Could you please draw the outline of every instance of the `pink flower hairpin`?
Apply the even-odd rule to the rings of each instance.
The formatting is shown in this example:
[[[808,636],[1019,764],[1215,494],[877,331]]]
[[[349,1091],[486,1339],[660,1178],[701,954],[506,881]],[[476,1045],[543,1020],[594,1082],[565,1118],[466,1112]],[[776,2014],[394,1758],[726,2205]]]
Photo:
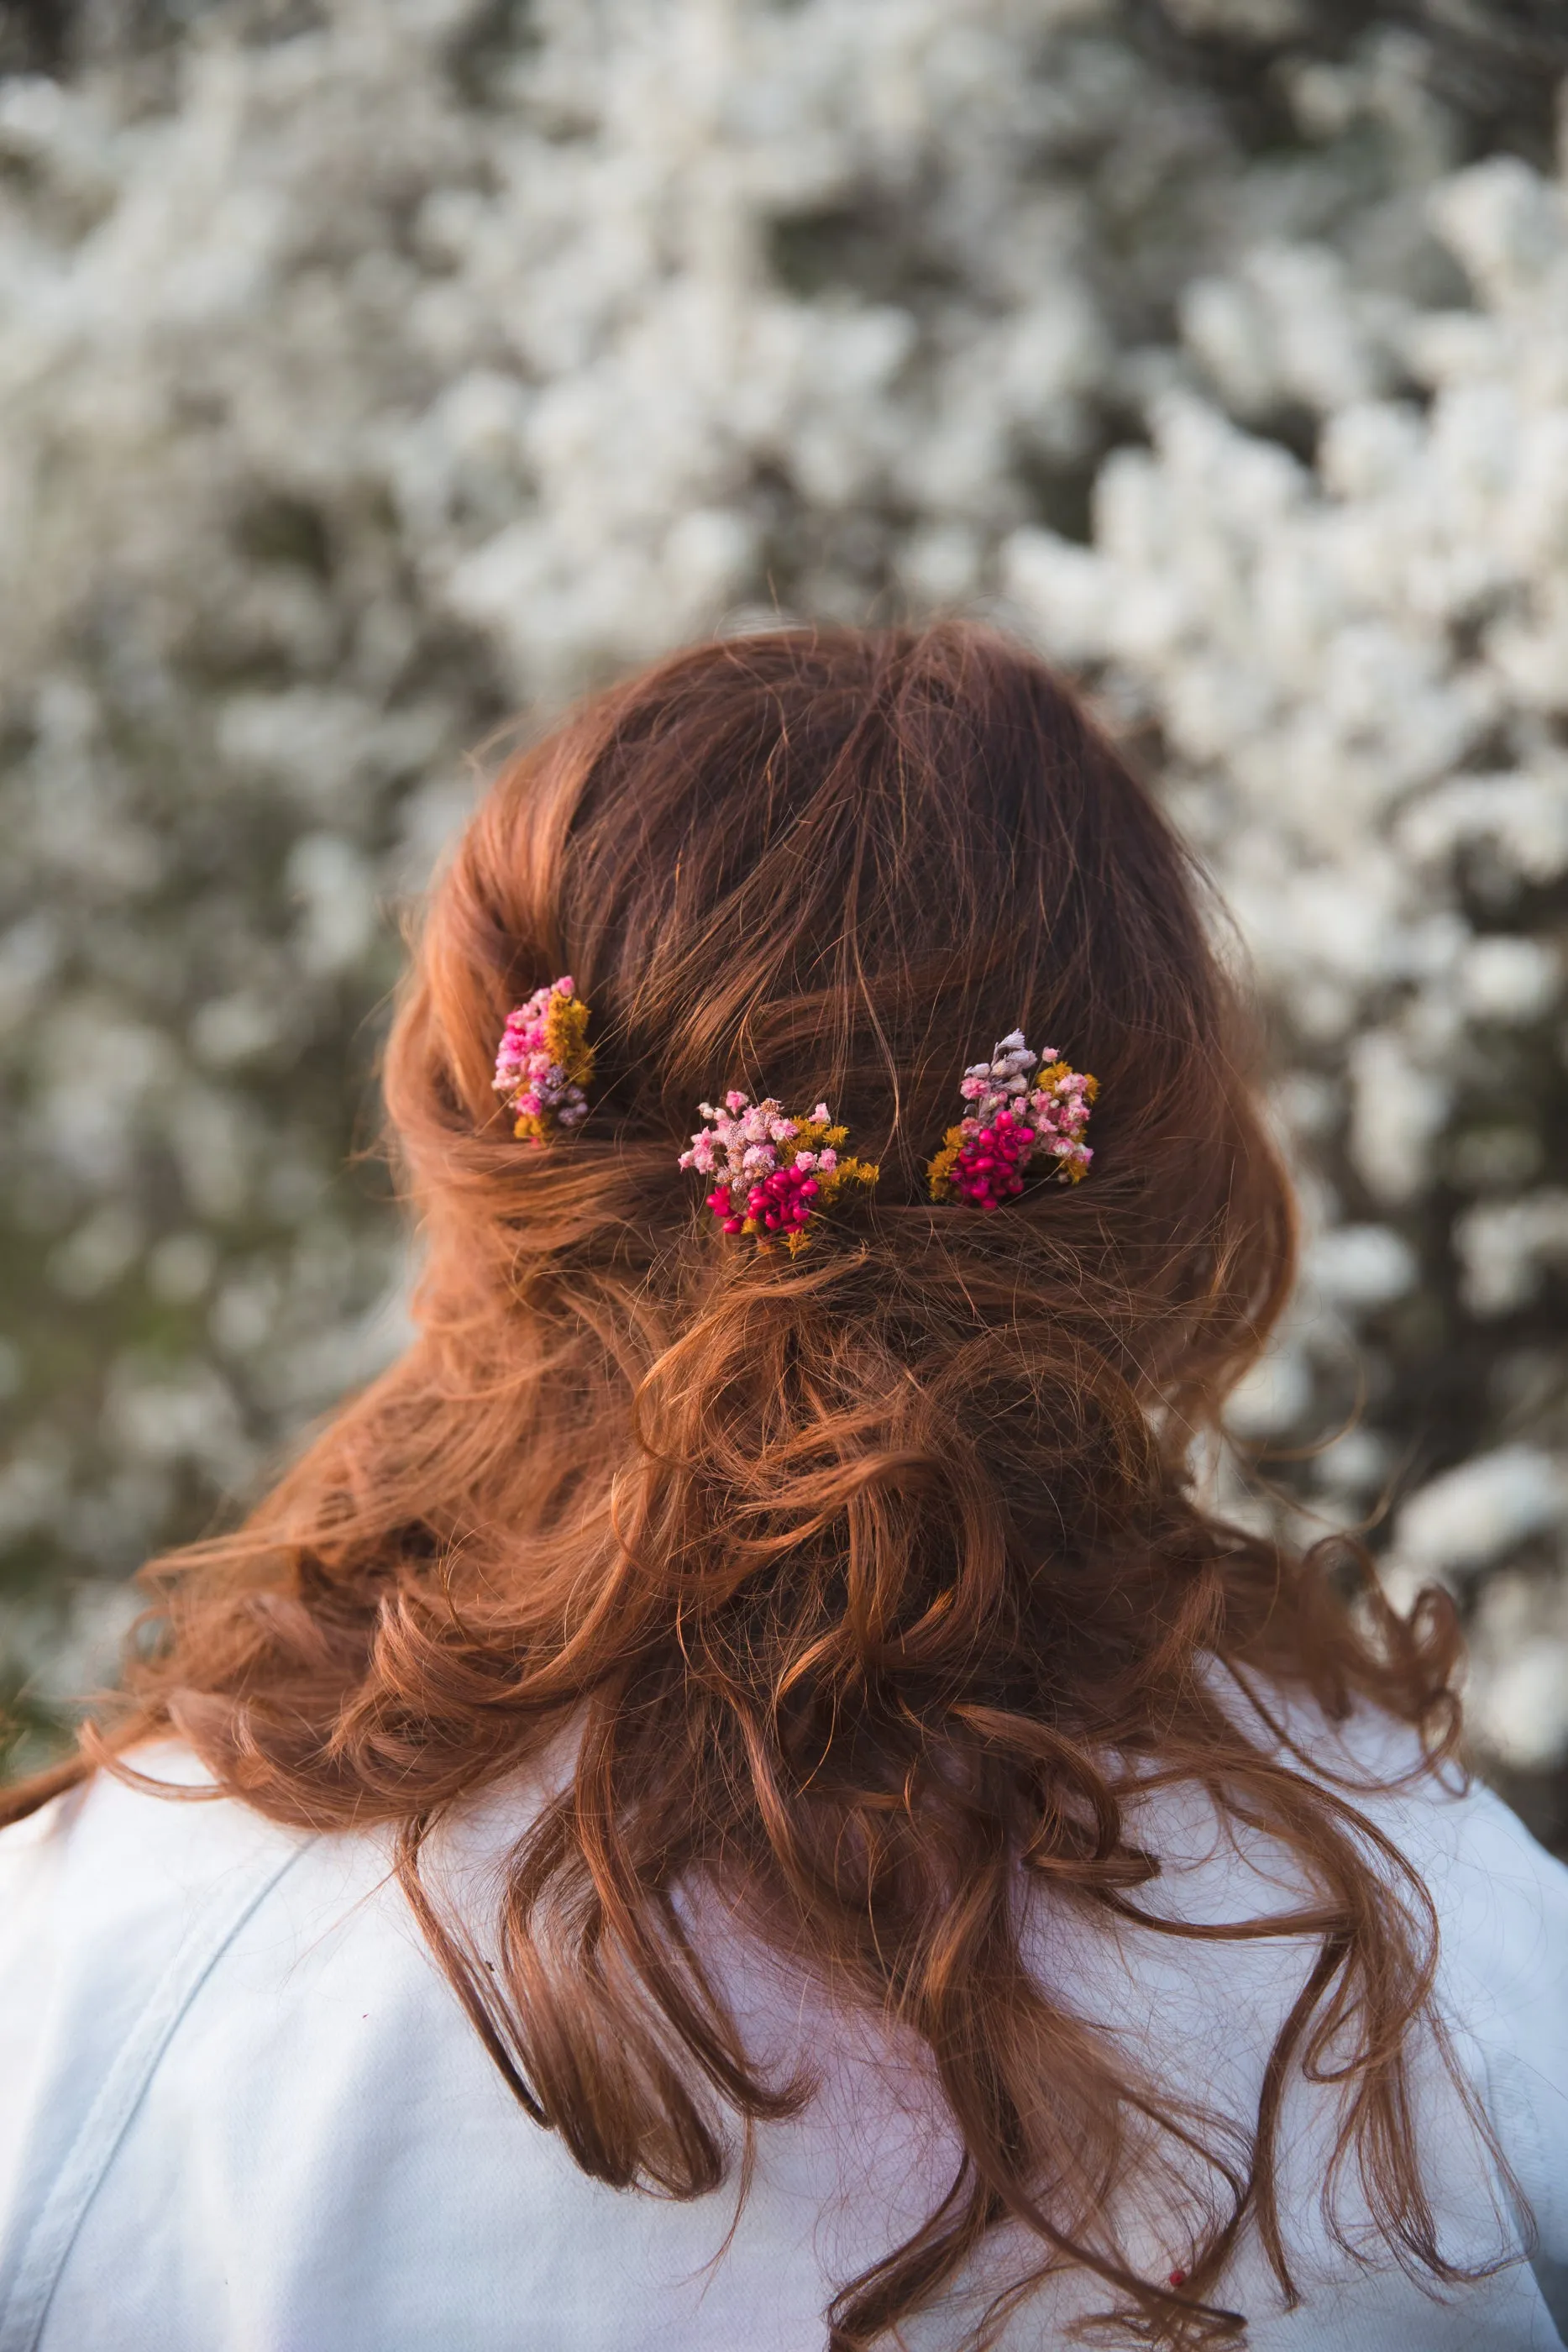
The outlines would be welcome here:
[[[1021,1030],[1015,1030],[998,1043],[990,1063],[974,1066],[966,1072],[959,1092],[973,1108],[946,1136],[944,1147],[929,1164],[928,1178],[931,1198],[938,1202],[955,1199],[988,1211],[1020,1193],[1030,1160],[1039,1152],[1055,1160],[1055,1181],[1077,1183],[1086,1172],[1093,1155],[1083,1138],[1099,1086],[1093,1077],[1075,1071],[1049,1047],[1042,1058],[1028,1048]]]
[[[577,997],[570,974],[537,990],[528,1002],[509,1012],[497,1053],[493,1085],[514,1114],[514,1136],[540,1146],[553,1132],[576,1129],[589,1114],[585,1088],[592,1077],[594,1055],[585,1039],[591,1008]]]
[[[848,1129],[833,1123],[827,1105],[820,1103],[807,1119],[791,1118],[773,1097],[753,1104],[745,1093],[732,1089],[718,1108],[705,1102],[697,1108],[705,1123],[678,1159],[681,1167],[717,1180],[705,1202],[727,1234],[753,1236],[762,1244],[779,1239],[792,1255],[809,1244],[808,1226],[821,1211],[831,1207],[845,1189],[869,1192],[877,1182],[880,1168],[841,1151]]]

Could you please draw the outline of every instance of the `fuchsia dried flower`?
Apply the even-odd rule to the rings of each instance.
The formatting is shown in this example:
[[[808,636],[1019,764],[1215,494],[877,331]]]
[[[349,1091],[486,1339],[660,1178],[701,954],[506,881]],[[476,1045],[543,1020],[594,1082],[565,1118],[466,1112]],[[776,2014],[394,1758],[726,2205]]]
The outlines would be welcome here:
[[[718,1179],[705,1202],[727,1234],[752,1235],[763,1244],[778,1239],[793,1254],[808,1245],[807,1225],[818,1212],[831,1205],[844,1188],[872,1189],[878,1179],[879,1168],[841,1151],[848,1129],[834,1124],[826,1104],[820,1103],[807,1119],[791,1118],[773,1097],[753,1104],[745,1093],[732,1089],[719,1107],[701,1103],[698,1113],[706,1123],[679,1159],[680,1167]]]
[[[1042,1060],[1027,1046],[1021,1030],[1015,1030],[995,1046],[991,1063],[974,1066],[965,1072],[959,1093],[973,1108],[949,1133],[927,1171],[931,1198],[939,1202],[955,1198],[987,1211],[1020,1193],[1029,1164],[1038,1151],[1056,1160],[1055,1181],[1078,1183],[1094,1155],[1084,1140],[1090,1112],[1099,1089],[1095,1078],[1074,1070],[1048,1047]]]
[[[514,1113],[514,1136],[540,1146],[555,1130],[570,1130],[581,1123],[589,1111],[584,1089],[592,1077],[594,1055],[585,1038],[591,1008],[576,996],[573,979],[568,974],[536,991],[527,1003],[509,1013],[497,1054],[493,1085]]]

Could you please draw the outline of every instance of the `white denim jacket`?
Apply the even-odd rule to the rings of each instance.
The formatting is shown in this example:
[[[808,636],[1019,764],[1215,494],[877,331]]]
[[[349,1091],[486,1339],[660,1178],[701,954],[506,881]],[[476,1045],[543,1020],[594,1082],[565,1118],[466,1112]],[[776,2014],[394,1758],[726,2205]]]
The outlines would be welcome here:
[[[759,2127],[754,2179],[737,2219],[733,2188],[687,2204],[603,2187],[516,2105],[429,1956],[373,1834],[311,1838],[277,1828],[234,1801],[166,1801],[102,1777],[0,1835],[0,2352],[821,2352],[833,2292],[915,2228],[951,2180],[955,2148],[918,2064],[866,2021],[844,2021],[767,1955],[719,1932],[714,1954],[755,2050],[813,2066],[821,2090],[798,2119]],[[1289,2312],[1256,2246],[1244,2242],[1226,2288],[1255,2352],[1534,2352],[1560,2342],[1539,2286],[1568,2263],[1568,1877],[1490,1793],[1448,1791],[1429,1780],[1364,1803],[1422,1874],[1442,1926],[1441,1998],[1464,2066],[1535,2216],[1535,2269],[1521,2253],[1521,2225],[1439,2069],[1417,2070],[1423,2141],[1445,2242],[1470,2259],[1505,2258],[1493,2277],[1438,2299],[1379,2256],[1361,2266],[1336,2246],[1320,2213],[1332,2095],[1297,2084],[1282,2131],[1284,2209],[1304,2300]],[[1253,2113],[1264,2059],[1308,1963],[1300,1941],[1117,1943],[1037,1902],[1030,1957],[1059,1991],[1114,2032],[1166,2091]],[[1238,1853],[1195,1800],[1142,1825],[1166,1865],[1151,1893],[1173,1914],[1235,1917],[1282,1904],[1278,1858]],[[524,1822],[526,1798],[490,1797],[454,1848],[452,1886],[483,1910],[487,1872]],[[905,2326],[911,2352],[949,2352],[998,2281],[999,2246],[961,2292]],[[1008,2327],[1007,2347],[1050,2347],[1092,2299],[1071,2278],[1044,2286]],[[1396,1766],[1406,1734],[1364,1717],[1351,1745],[1363,1762]],[[164,1780],[201,1785],[190,1755],[165,1748],[136,1759]],[[1151,2218],[1143,2259],[1181,2263]]]

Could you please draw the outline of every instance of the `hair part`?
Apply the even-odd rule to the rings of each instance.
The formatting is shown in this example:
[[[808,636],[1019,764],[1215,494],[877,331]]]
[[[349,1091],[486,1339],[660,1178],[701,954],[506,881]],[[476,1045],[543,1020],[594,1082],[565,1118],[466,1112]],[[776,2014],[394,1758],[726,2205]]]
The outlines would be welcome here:
[[[1438,1597],[1398,1619],[1366,1580],[1353,1609],[1333,1555],[1296,1553],[1215,1519],[1193,1495],[1190,1448],[1261,1347],[1293,1281],[1292,1196],[1251,1097],[1249,1025],[1213,945],[1203,883],[1151,797],[1057,678],[1002,637],[955,624],[923,632],[784,632],[700,646],[593,700],[504,770],[434,891],[387,1051],[385,1100],[423,1246],[411,1349],[330,1424],[241,1528],[153,1564],[160,1639],[73,1764],[11,1799],[13,1811],[162,1730],[187,1738],[222,1788],[281,1822],[319,1829],[391,1823],[417,1916],[514,2093],[596,2179],[692,2197],[714,2189],[754,2129],[810,2095],[757,2067],[683,1917],[681,1890],[707,1880],[734,1891],[758,1931],[922,2045],[964,2153],[947,2198],[915,2233],[835,2298],[834,2352],[862,2352],[946,2285],[1003,2221],[1036,2247],[991,2322],[1050,2270],[1087,2269],[1128,2326],[1170,2347],[1230,2341],[1241,2323],[1212,2298],[1240,2231],[1254,2225],[1286,2296],[1294,2293],[1276,2184],[1279,2106],[1292,2071],[1333,2066],[1341,2084],[1337,2169],[1354,2161],[1392,2259],[1448,2280],[1412,2133],[1406,2046],[1428,2010],[1436,1930],[1423,1890],[1345,1793],[1292,1769],[1266,1721],[1218,1696],[1208,1657],[1245,1688],[1299,1687],[1335,1717],[1371,1699],[1448,1753],[1456,1735],[1454,1615]],[[1313,1938],[1319,1957],[1273,2050],[1259,2114],[1247,2126],[1179,2111],[1031,1974],[1020,1945],[1019,1874],[1113,1929]],[[839,1108],[883,1172],[875,1200],[798,1260],[726,1244],[674,1162],[698,1100],[731,1086]],[[1034,1187],[997,1215],[929,1202],[924,1175],[966,1065],[1017,1024],[1101,1079],[1091,1181]],[[1184,1780],[1295,1858],[1306,1894],[1288,1916],[1201,1930],[1152,1918],[1137,1896],[1158,1866],[1132,1833],[1135,1801]],[[450,1808],[540,1758],[567,1726],[576,1745],[565,1780],[509,1859],[494,1977],[420,1877],[422,1846]],[[492,1087],[492,1056],[508,1008],[565,970],[593,1006],[597,1081],[587,1125],[546,1150],[519,1148]],[[1180,2292],[1131,2263],[1121,2223],[1129,2182],[1195,2161],[1212,2199]]]

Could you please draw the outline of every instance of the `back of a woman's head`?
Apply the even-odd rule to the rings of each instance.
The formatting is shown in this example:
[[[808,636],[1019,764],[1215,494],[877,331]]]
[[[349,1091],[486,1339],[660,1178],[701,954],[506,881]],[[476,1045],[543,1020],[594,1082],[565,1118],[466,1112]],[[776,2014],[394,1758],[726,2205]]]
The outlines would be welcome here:
[[[636,1604],[674,1585],[700,1606],[770,1556],[769,1584],[841,1611],[845,1651],[818,1680],[889,1669],[918,1622],[956,1657],[1064,1611],[1061,1637],[1113,1639],[1101,1597],[1136,1578],[1176,1600],[1187,1564],[1171,1518],[1194,1433],[1260,1343],[1291,1277],[1290,1198],[1239,1069],[1237,1010],[1207,935],[1192,866],[1149,797],[1043,667],[999,638],[953,626],[924,634],[781,634],[699,648],[598,702],[502,776],[473,823],[435,898],[389,1057],[388,1099],[423,1223],[428,1370],[453,1384],[467,1547],[499,1541],[506,1562],[567,1513],[580,1548],[588,1495],[620,1476],[602,1566],[636,1560]],[[735,1085],[800,1110],[824,1097],[882,1171],[873,1202],[796,1263],[720,1241],[676,1161],[702,1100]],[[1015,1025],[1099,1077],[1092,1182],[1032,1185],[1000,1215],[931,1203],[924,1171],[957,1111],[961,1072]],[[596,1072],[591,1118],[557,1150],[518,1149],[491,1087],[494,1045],[510,1003],[565,970],[592,1007]],[[1105,1682],[1076,1676],[1054,1641],[1036,1665],[1071,1710]],[[931,1701],[961,1695],[933,1654]]]
[[[1182,2293],[1138,2278],[1124,2252],[1120,2192],[1159,2157],[1158,2096],[1023,1965],[1019,1874],[1110,1925],[1152,1870],[1124,1818],[1134,1786],[1186,1775],[1297,1854],[1308,1927],[1333,1952],[1291,2046],[1332,2030],[1344,2076],[1343,2130],[1395,2255],[1442,2273],[1403,2104],[1401,2038],[1425,2000],[1430,1954],[1341,1799],[1291,1769],[1199,1663],[1305,1684],[1332,1712],[1359,1694],[1440,1726],[1449,1636],[1344,1601],[1326,1569],[1211,1518],[1189,1482],[1194,1443],[1261,1344],[1291,1278],[1291,1195],[1249,1094],[1246,1034],[1189,860],[1145,791],[1057,680],[1004,639],[953,625],[924,632],[786,632],[702,646],[591,702],[498,777],[435,891],[387,1055],[387,1103],[421,1232],[416,1340],[400,1365],[334,1422],[243,1529],[176,1562],[163,1581],[164,1641],[133,1673],[136,1706],[110,1743],[172,1723],[230,1789],[290,1822],[398,1824],[415,1906],[515,2088],[601,2177],[695,2193],[723,2177],[732,2122],[781,2113],[802,2091],[759,2076],[680,1925],[679,1890],[721,1879],[764,1937],[920,2041],[967,2152],[961,2183],[925,2231],[840,2297],[836,2343],[866,2345],[954,2273],[997,2221],[1022,2223],[1043,2263],[1083,2265],[1165,2342],[1225,2332],[1200,2306],[1248,2210],[1286,2280],[1267,2112],[1243,2154],[1212,2148],[1218,2199]],[[799,1257],[722,1234],[677,1161],[703,1101],[734,1087],[801,1110],[825,1098],[882,1173],[873,1198],[831,1216]],[[996,1213],[930,1200],[924,1170],[956,1116],[962,1072],[1014,1027],[1099,1078],[1087,1181],[1034,1182]],[[512,1857],[500,1977],[487,1981],[419,1888],[419,1843],[444,1808],[528,1763],[570,1728],[559,1793]],[[565,971],[591,1008],[596,1069],[587,1122],[540,1149],[515,1140],[491,1077],[507,1008]],[[1168,2144],[1205,2145],[1202,2121],[1169,2114]]]

